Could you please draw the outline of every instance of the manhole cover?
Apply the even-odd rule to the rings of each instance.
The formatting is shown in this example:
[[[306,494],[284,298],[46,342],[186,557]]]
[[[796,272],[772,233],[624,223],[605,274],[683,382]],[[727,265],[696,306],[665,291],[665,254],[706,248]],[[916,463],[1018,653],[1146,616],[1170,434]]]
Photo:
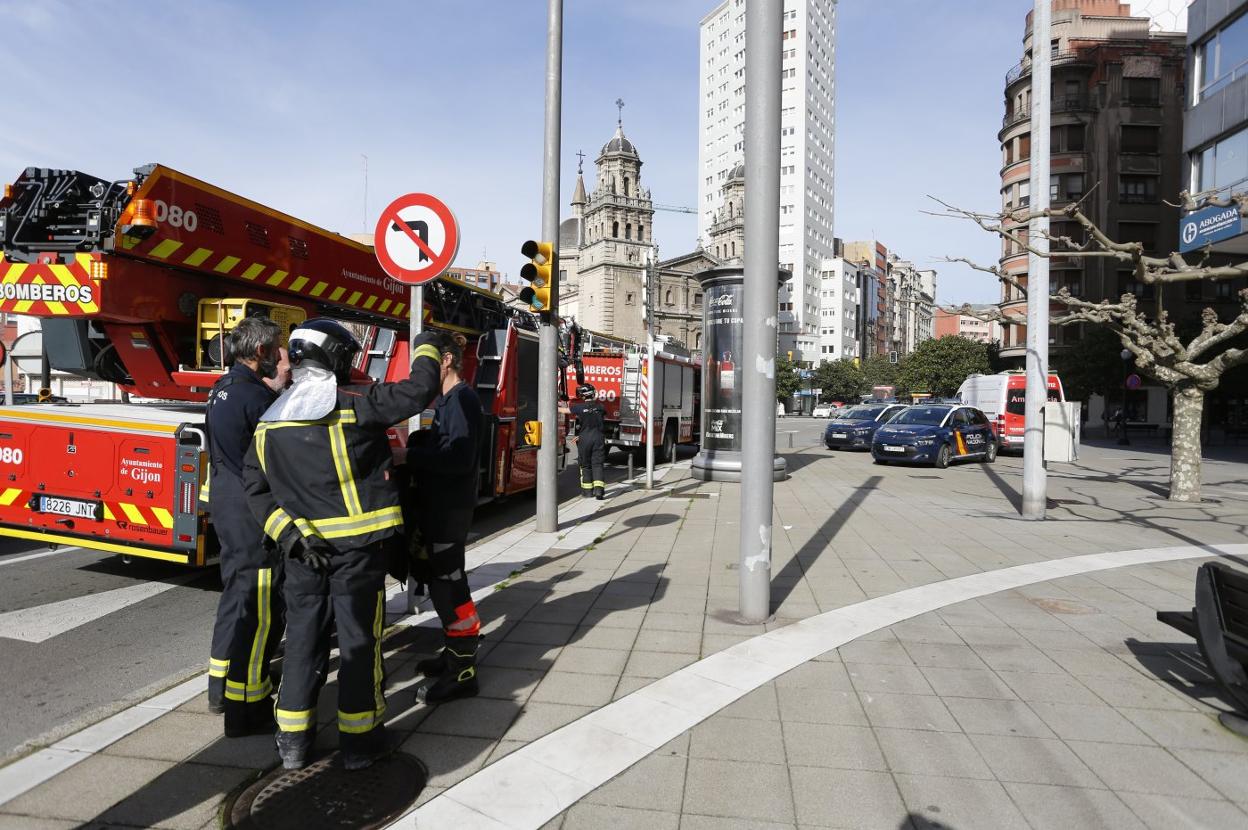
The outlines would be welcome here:
[[[1054,598],[1029,598],[1030,602],[1043,610],[1053,614],[1076,615],[1084,615],[1097,613],[1096,609],[1080,603]]]
[[[342,766],[338,752],[297,771],[275,770],[242,792],[227,812],[229,829],[240,830],[364,830],[383,827],[404,813],[422,792],[429,774],[423,764],[411,755],[394,753],[365,770],[349,771]]]

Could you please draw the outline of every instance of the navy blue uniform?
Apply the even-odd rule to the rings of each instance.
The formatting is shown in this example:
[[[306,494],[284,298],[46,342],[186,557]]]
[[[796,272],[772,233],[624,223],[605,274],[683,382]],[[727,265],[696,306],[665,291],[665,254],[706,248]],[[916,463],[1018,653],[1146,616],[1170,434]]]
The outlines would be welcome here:
[[[456,696],[476,693],[475,656],[480,636],[480,621],[466,577],[465,546],[477,499],[482,411],[480,399],[469,385],[462,381],[438,399],[430,433],[409,448],[406,461],[416,487],[418,522],[428,564],[422,577],[428,579],[429,594],[444,629],[444,651],[439,657],[421,663],[418,669],[428,675],[445,675],[424,691],[425,703],[435,704]]]
[[[220,565],[223,588],[215,621],[210,658],[210,704],[220,703],[226,714],[227,730],[263,715],[271,689],[268,663],[283,631],[280,595],[281,558],[265,541],[263,529],[250,510],[242,479],[243,462],[260,418],[277,396],[252,369],[238,362],[215,384],[209,395],[206,417],[210,458],[209,509],[220,546]]]
[[[580,482],[583,494],[601,497],[604,489],[605,438],[604,433],[605,407],[597,401],[571,403],[570,410],[577,420],[577,434],[578,456],[580,471]]]

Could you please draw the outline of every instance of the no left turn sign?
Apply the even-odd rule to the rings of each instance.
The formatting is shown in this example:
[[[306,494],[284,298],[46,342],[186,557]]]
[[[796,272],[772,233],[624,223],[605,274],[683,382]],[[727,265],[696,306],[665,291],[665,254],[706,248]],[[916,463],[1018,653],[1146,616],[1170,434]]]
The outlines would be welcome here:
[[[374,235],[374,247],[377,258],[384,271],[395,280],[410,285],[419,285],[435,279],[449,267],[456,255],[459,243],[459,230],[453,214],[443,202],[429,194],[413,193],[397,198],[381,213]]]

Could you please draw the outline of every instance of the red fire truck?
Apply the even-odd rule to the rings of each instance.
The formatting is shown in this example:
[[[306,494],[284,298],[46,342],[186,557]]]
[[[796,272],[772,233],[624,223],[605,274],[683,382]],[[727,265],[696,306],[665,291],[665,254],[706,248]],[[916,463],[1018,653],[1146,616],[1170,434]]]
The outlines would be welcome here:
[[[573,359],[567,369],[566,383],[571,391],[581,382],[592,384],[606,411],[606,445],[640,454],[645,445],[645,419],[648,412],[653,422],[653,440],[658,461],[673,459],[676,444],[696,443],[700,416],[701,378],[700,367],[682,346],[672,343],[662,343],[656,352],[654,364],[654,401],[648,400],[650,362],[643,346],[578,328],[579,337],[574,336]]]
[[[136,168],[134,178],[113,182],[75,171],[30,168],[5,189],[0,205],[0,311],[42,317],[43,342],[53,369],[117,384],[130,395],[150,400],[143,403],[0,407],[0,535],[197,565],[214,560],[217,547],[211,525],[197,498],[206,467],[202,401],[222,370],[222,338],[243,316],[268,315],[289,330],[308,317],[331,316],[352,326],[363,340],[357,369],[379,382],[407,376],[410,289],[386,277],[371,248],[162,166]],[[464,373],[481,397],[488,424],[478,492],[483,500],[530,489],[536,481],[536,448],[525,444],[523,423],[537,418],[538,333],[534,317],[507,306],[498,295],[445,278],[424,286],[423,322],[469,336]],[[406,429],[394,430],[391,440],[405,442]]]

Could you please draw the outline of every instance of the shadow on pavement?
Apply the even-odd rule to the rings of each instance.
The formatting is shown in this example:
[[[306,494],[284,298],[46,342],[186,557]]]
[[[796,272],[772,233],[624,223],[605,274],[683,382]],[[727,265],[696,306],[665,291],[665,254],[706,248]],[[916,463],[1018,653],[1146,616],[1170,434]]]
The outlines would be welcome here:
[[[528,695],[552,667],[553,659],[535,656],[580,640],[594,612],[606,613],[643,607],[663,596],[669,580],[661,576],[662,564],[651,564],[592,588],[575,592],[556,592],[558,582],[583,575],[575,569],[538,582],[519,581],[482,599],[477,606],[486,629],[501,620],[503,624],[483,637],[479,676],[481,696],[432,708],[416,701],[416,691],[423,682],[414,679],[413,659],[433,653],[441,644],[441,629],[413,627],[400,629],[385,640],[388,738],[395,749],[419,735],[416,745],[405,748],[428,766],[431,782],[457,780],[476,769],[521,713]],[[271,734],[238,739],[218,738],[82,826],[94,830],[183,825],[191,814],[203,813],[206,804],[228,794],[243,789],[278,764]],[[317,758],[336,748],[337,678],[327,683],[319,697]],[[525,620],[533,625],[533,631],[514,641],[505,639],[514,626],[540,605],[540,622]],[[584,549],[539,557],[529,567],[548,564]],[[164,758],[178,748],[165,745],[160,748]],[[199,827],[211,816],[195,816]]]
[[[832,455],[814,452],[800,452],[782,453],[778,453],[786,462],[786,471],[788,475],[792,475],[805,467],[818,461],[828,459]]]
[[[1211,707],[1233,711],[1237,708],[1209,672],[1199,647],[1195,642],[1181,643],[1145,642],[1129,637],[1125,643],[1137,661],[1160,681],[1191,698]]]
[[[804,575],[807,565],[815,562],[823,552],[831,547],[837,533],[861,505],[871,491],[877,488],[883,477],[878,475],[873,475],[855,489],[842,504],[820,527],[773,579],[770,611],[774,614],[792,592],[794,587]]]
[[[932,820],[920,814],[911,812],[906,817],[898,826],[897,830],[957,830],[953,826],[946,823]]]

